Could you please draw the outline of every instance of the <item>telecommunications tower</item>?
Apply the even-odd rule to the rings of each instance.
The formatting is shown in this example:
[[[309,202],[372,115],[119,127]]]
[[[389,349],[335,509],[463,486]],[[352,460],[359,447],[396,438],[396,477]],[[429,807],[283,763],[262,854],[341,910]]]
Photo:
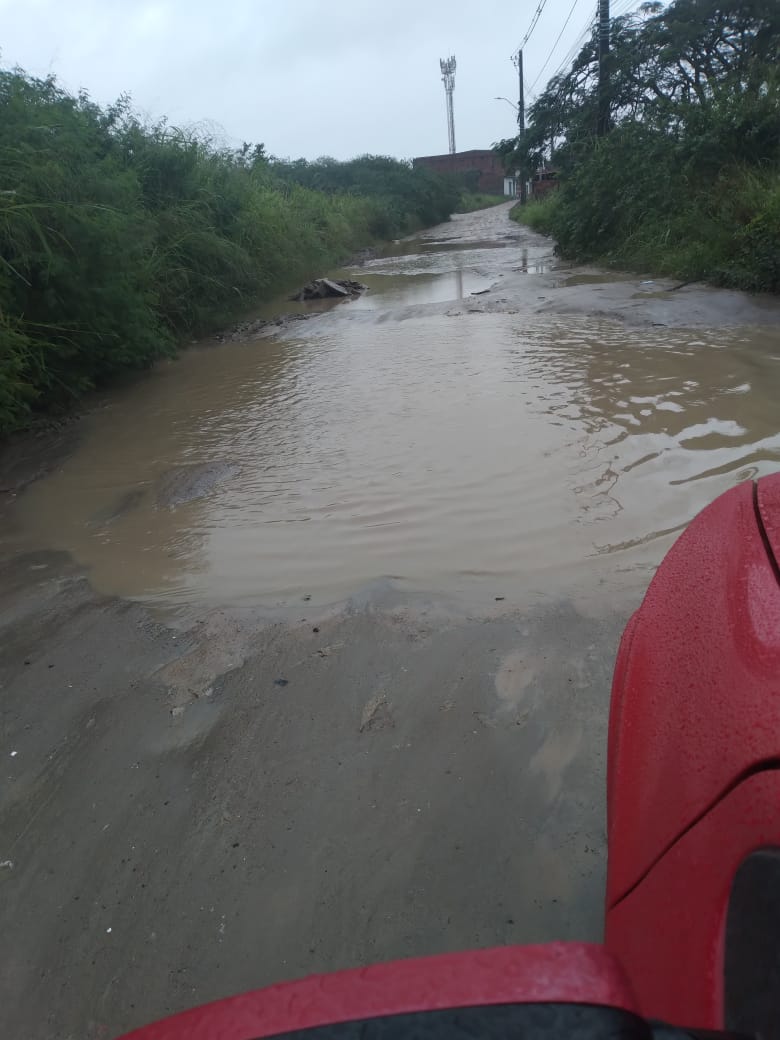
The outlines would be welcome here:
[[[454,115],[453,104],[453,95],[455,83],[456,60],[453,55],[446,59],[440,59],[440,66],[446,97],[449,149],[449,153],[454,154],[456,150],[455,141]]]

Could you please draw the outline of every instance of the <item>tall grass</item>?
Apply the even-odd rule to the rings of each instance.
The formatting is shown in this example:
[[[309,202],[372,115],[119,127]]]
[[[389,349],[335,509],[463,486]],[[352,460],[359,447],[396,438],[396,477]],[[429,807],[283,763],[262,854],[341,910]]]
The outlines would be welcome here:
[[[560,254],[583,261],[602,261],[609,265],[752,291],[780,293],[780,168],[772,164],[754,167],[734,160],[711,178],[666,176],[656,163],[645,173],[635,164],[632,183],[616,186],[613,172],[610,186],[599,187],[597,176],[591,181],[584,165],[575,170],[558,190],[541,201],[515,207],[510,216],[540,232],[556,237]],[[665,185],[666,197],[657,191],[659,181]]]
[[[67,407],[86,391],[125,369],[143,367],[174,351],[178,342],[214,327],[257,301],[312,275],[371,241],[446,219],[460,196],[460,186],[396,160],[367,156],[351,162],[281,163],[269,159],[260,147],[229,151],[196,134],[166,125],[142,125],[125,99],[102,109],[83,94],[71,97],[52,79],[38,80],[16,70],[0,72],[0,434],[24,425],[37,410]]]
[[[511,200],[502,195],[474,192],[463,192],[454,212],[463,214],[472,212],[502,204]]]

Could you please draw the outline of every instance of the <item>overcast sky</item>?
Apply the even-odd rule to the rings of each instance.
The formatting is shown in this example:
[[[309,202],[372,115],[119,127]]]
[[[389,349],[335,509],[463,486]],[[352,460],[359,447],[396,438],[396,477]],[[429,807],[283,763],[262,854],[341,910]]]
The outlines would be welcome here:
[[[515,113],[505,101],[493,100],[497,94],[517,100],[517,74],[509,59],[527,31],[540,0],[333,0],[91,0],[0,0],[0,61],[3,67],[18,65],[37,76],[54,73],[69,91],[85,87],[96,101],[106,104],[127,91],[139,111],[152,118],[166,115],[173,124],[204,124],[224,132],[225,143],[264,142],[269,153],[284,157],[331,155],[341,159],[367,152],[407,157],[447,152],[447,127],[439,58],[454,54],[457,60],[455,102],[457,150],[487,147],[514,132]],[[525,81],[533,85],[572,8],[573,0],[547,0],[525,51]],[[595,15],[596,0],[579,0],[535,91],[539,90]],[[637,0],[612,0],[618,13]]]

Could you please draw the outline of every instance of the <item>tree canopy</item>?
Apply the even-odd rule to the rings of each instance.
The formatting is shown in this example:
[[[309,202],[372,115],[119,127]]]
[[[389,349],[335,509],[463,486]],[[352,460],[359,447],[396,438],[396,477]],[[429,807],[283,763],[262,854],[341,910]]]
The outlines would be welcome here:
[[[596,27],[569,67],[552,78],[530,108],[526,135],[497,143],[508,167],[519,166],[527,175],[551,159],[560,172],[563,186],[555,220],[549,227],[571,254],[631,259],[631,250],[621,249],[627,241],[646,236],[654,226],[660,235],[692,234],[692,251],[683,267],[691,273],[753,288],[780,288],[780,258],[772,237],[780,234],[776,213],[780,213],[780,4],[775,0],[674,0],[667,6],[646,2],[637,11],[613,20],[607,69],[608,133],[598,138],[598,35]],[[760,263],[755,257],[737,271],[733,261],[730,272],[723,267],[724,250],[744,259],[751,235],[760,241]],[[697,260],[692,259],[697,243],[703,244]],[[681,218],[691,215],[690,228]]]

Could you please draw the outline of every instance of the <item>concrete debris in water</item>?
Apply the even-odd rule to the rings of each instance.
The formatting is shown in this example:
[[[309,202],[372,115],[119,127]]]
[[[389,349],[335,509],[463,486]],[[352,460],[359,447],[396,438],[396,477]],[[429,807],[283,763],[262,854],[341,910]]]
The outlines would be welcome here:
[[[336,281],[326,278],[320,278],[308,283],[296,294],[291,299],[299,301],[322,299],[332,297],[351,297],[358,296],[368,288],[360,282],[349,280],[340,280]]]
[[[217,335],[215,338],[218,343],[247,341],[260,335],[282,330],[294,322],[308,320],[312,315],[308,313],[286,313],[270,319],[259,318],[255,320],[240,322],[231,329]],[[319,278],[308,283],[289,298],[297,302],[335,298],[354,298],[366,291],[368,287],[362,283],[352,280],[333,280],[326,278]]]
[[[239,323],[230,330],[219,334],[215,337],[218,343],[247,341],[262,334],[281,330],[293,322],[304,321],[311,317],[311,314],[282,314],[272,319],[259,319]]]

